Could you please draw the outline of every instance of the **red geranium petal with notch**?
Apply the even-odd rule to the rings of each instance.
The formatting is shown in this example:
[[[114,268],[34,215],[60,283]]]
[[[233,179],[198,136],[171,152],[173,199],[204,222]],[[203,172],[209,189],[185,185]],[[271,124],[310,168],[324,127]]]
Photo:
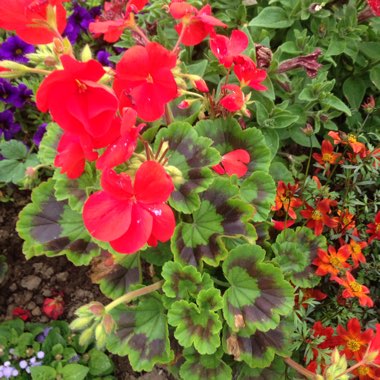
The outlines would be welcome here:
[[[231,34],[229,46],[229,51],[230,55],[235,56],[240,54],[248,47],[249,41],[248,37],[247,36],[243,31],[239,30],[233,30]]]
[[[195,15],[198,13],[198,9],[193,6],[192,5],[185,2],[172,2],[169,7],[169,11],[173,18],[176,19],[180,19],[187,15]]]
[[[169,240],[174,233],[175,225],[175,219],[174,214],[172,210],[168,205],[164,204],[156,205],[147,207],[149,211],[153,216],[152,236],[153,236],[155,241],[165,242]]]
[[[144,246],[147,242],[152,232],[153,221],[153,217],[150,212],[145,209],[138,204],[133,204],[131,215],[131,223],[128,229],[122,236],[117,239],[110,242],[111,246],[118,252],[122,253],[131,254],[136,252]]]
[[[222,163],[225,170],[226,174],[231,175],[236,174],[239,178],[245,175],[248,169],[247,165],[250,161],[250,157],[248,152],[243,149],[239,149],[230,152],[224,155],[222,159]]]
[[[127,12],[132,11],[139,11],[143,9],[148,2],[148,0],[129,0],[126,6],[126,10]]]
[[[68,55],[62,55],[60,58],[62,64],[64,68],[66,73],[68,73],[73,80],[78,79],[82,80],[86,80],[96,82],[106,73],[102,65],[97,61],[92,59],[88,61],[84,62],[78,61],[72,57]]]
[[[129,228],[131,224],[132,205],[132,201],[122,201],[114,197],[110,194],[104,191],[98,191],[90,196],[84,205],[83,212],[83,217],[84,223],[90,234],[97,239],[104,241],[109,241],[117,239],[125,233]]]
[[[203,22],[199,20],[193,20],[186,28],[183,34],[182,38],[181,43],[186,46],[194,46],[200,43],[208,36],[209,32],[209,28],[207,28]],[[175,29],[179,35],[182,33],[182,28],[184,27],[182,23],[175,25]]]
[[[174,189],[174,186],[171,178],[160,164],[154,161],[146,161],[140,166],[135,175],[134,190],[136,199],[140,202],[147,204],[156,204],[166,202],[170,195]]]
[[[165,48],[157,42],[152,42],[145,46],[149,54],[150,62],[150,68],[154,73],[154,70],[159,70],[164,67],[170,69],[175,68],[177,61],[177,55],[171,51]],[[157,62],[160,62],[160,65],[157,65]]]
[[[101,185],[104,190],[115,198],[122,200],[127,200],[132,198],[134,194],[133,189],[132,182],[130,176],[125,173],[117,173],[111,169],[107,169],[102,173],[101,180]]]

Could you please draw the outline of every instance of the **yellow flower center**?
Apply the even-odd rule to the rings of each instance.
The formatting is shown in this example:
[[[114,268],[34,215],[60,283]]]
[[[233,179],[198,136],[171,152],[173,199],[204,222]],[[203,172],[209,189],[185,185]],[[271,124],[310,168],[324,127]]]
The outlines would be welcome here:
[[[358,374],[361,376],[367,375],[370,371],[370,368],[366,366],[364,367],[359,367],[358,370]]]
[[[332,160],[332,155],[329,153],[324,153],[322,156],[322,160],[325,162],[331,162]]]
[[[340,268],[341,266],[341,262],[337,257],[333,257],[329,260],[331,264],[331,265],[335,267],[336,268]]]
[[[378,233],[380,230],[380,223],[376,224],[375,232]]]
[[[350,351],[354,352],[358,351],[361,347],[361,345],[358,341],[354,339],[350,339],[347,343],[347,347],[348,347]]]
[[[349,134],[348,137],[348,142],[351,143],[356,143],[357,141],[356,136],[352,134]]]
[[[349,283],[350,288],[354,291],[352,292],[360,292],[362,288],[362,285],[355,281],[353,281]]]
[[[352,246],[352,252],[353,250],[354,254],[358,254],[361,253],[361,248],[359,244],[355,243]]]
[[[316,210],[313,211],[311,216],[313,220],[320,220],[322,219],[322,215],[320,211]]]

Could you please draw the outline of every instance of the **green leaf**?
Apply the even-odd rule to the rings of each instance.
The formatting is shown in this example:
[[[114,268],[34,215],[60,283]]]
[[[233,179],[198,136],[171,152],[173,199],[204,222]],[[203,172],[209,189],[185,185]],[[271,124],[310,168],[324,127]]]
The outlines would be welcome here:
[[[219,289],[209,289],[207,290],[201,290],[197,298],[197,304],[183,300],[174,302],[171,307],[168,313],[168,320],[169,324],[176,327],[174,334],[180,345],[186,348],[193,346],[202,355],[215,353],[220,344],[220,338],[219,333],[222,328],[222,323],[217,312],[213,311],[222,308],[222,300]],[[209,307],[209,301],[213,306]]]
[[[330,108],[332,108],[345,113],[349,116],[351,116],[351,112],[349,108],[337,97],[329,93],[328,93],[320,99],[321,104]]]
[[[39,146],[38,157],[41,163],[47,165],[54,165],[54,161],[57,153],[57,148],[58,144],[63,132],[59,126],[55,123],[49,123],[47,126],[46,131]]]
[[[88,363],[89,369],[89,374],[95,376],[102,376],[107,375],[112,373],[114,367],[113,363],[109,357],[109,356],[102,352],[96,349],[92,349],[89,353],[90,359]]]
[[[209,63],[208,60],[204,59],[203,60],[197,61],[194,63],[186,66],[186,68],[189,74],[198,75],[202,77],[204,76],[206,69]]]
[[[252,332],[256,330],[267,331],[278,326],[280,320],[280,316],[289,314],[292,309],[294,302],[294,292],[292,287],[284,278],[281,270],[270,263],[264,263],[265,252],[260,246],[245,244],[231,250],[227,258],[223,264],[223,271],[227,279],[231,286],[224,294],[224,304],[223,313],[226,321],[233,331],[238,331],[244,328]]]
[[[56,378],[56,371],[54,368],[47,366],[41,365],[43,366],[35,366],[30,368],[32,380],[55,380]]]
[[[264,136],[267,147],[269,148],[271,152],[272,158],[273,159],[277,153],[279,146],[279,137],[278,133],[274,130],[273,129],[263,128],[262,132]]]
[[[312,230],[306,227],[297,227],[297,230],[287,229],[283,230],[277,238],[275,243],[272,245],[272,249],[275,254],[274,262],[281,267],[286,278],[291,281],[294,285],[305,288],[317,286],[320,281],[320,277],[315,275],[315,269],[311,263],[317,256],[318,248],[327,249],[326,239],[321,235],[316,237]]]
[[[236,333],[225,327],[223,335],[223,347],[226,353],[234,355],[235,360],[239,361],[243,361],[252,368],[264,368],[269,366],[274,359],[276,354],[283,356],[289,356],[291,353],[289,336],[293,326],[287,326],[282,322],[277,328],[269,330],[265,332],[257,331],[253,334],[248,330],[244,329]]]
[[[84,226],[81,214],[71,209],[66,201],[57,201],[54,195],[54,181],[51,179],[33,190],[32,195],[32,203],[28,204],[20,213],[16,228],[21,238],[25,240],[23,247],[23,251],[27,258],[40,255],[45,255],[50,257],[62,255],[66,255],[75,265],[88,265],[92,258],[100,254],[100,249],[96,244],[92,242],[91,238]]]
[[[232,185],[229,178],[221,177],[217,177],[208,190],[202,194],[200,208],[193,213],[191,220],[180,222],[177,226],[171,241],[173,251],[175,260],[183,263],[187,263],[196,266],[203,261],[210,265],[215,266],[227,255],[227,250],[222,238],[235,238],[242,237],[251,242],[256,236],[253,226],[249,225],[248,221],[253,215],[253,207],[238,199],[234,199],[238,196],[239,189],[236,186]]]
[[[352,108],[357,109],[361,106],[367,87],[366,82],[360,78],[350,76],[344,81],[343,86],[343,93]]]
[[[190,297],[196,298],[196,297],[202,288],[207,289],[213,286],[210,276],[206,273],[202,274],[193,266],[188,265],[184,266],[176,262],[167,262],[163,267],[161,274],[165,281],[163,289],[167,297],[179,299],[187,299]]]
[[[221,158],[216,150],[211,147],[212,141],[208,138],[199,136],[198,134],[190,124],[183,122],[176,122],[171,124],[168,128],[164,128],[159,131],[155,140],[155,149],[157,150],[159,145],[162,141],[166,141],[169,145],[168,158],[168,165],[173,166],[172,173],[168,167],[169,174],[172,174],[175,190],[172,194],[169,200],[170,205],[178,211],[185,213],[190,213],[198,208],[200,203],[198,194],[206,190],[213,180],[213,171],[209,168],[219,163]]]
[[[87,164],[85,172],[77,179],[71,179],[66,176],[66,174],[61,174],[59,170],[55,171],[53,178],[55,181],[55,196],[58,201],[63,201],[67,200],[69,205],[72,209],[76,211],[81,212],[84,204],[88,197],[90,192],[96,187],[97,183],[97,176],[96,171],[93,165]]]
[[[380,49],[380,42],[367,41],[361,41],[359,45],[359,47],[360,51],[364,53],[365,55],[371,59],[376,60],[380,59],[379,58],[379,54],[378,56]]]
[[[214,355],[201,355],[193,349],[184,349],[185,362],[180,367],[180,378],[186,380],[192,379],[190,380],[232,380],[232,371],[229,365],[226,364],[221,358],[223,352],[219,349]]]
[[[158,266],[162,266],[173,258],[173,255],[170,248],[170,242],[161,243],[159,242],[156,247],[149,247],[140,253],[142,259],[147,262],[154,265]]]
[[[334,56],[342,54],[346,48],[346,41],[344,40],[339,40],[335,38],[331,38],[330,43],[327,50],[325,54],[326,58],[328,56]]]
[[[9,141],[1,141],[0,144],[0,154],[1,154],[7,159],[19,160],[22,159],[26,158],[28,151],[26,147],[22,142],[15,140],[11,140]]]
[[[288,127],[298,121],[299,117],[299,115],[291,113],[290,111],[279,109],[278,108],[274,110],[274,113],[269,121],[272,128],[280,129]]]
[[[286,28],[290,27],[293,23],[293,21],[289,19],[288,13],[282,8],[274,6],[266,6],[256,17],[249,22],[248,26],[267,28],[272,28],[277,29]]]
[[[255,207],[255,213],[253,219],[255,222],[266,221],[267,218],[270,212],[275,199],[276,193],[276,187],[275,183],[270,175],[264,172],[259,171],[255,172],[242,183],[240,190],[241,198]]]
[[[82,380],[86,378],[88,371],[89,373],[89,368],[79,364],[69,364],[63,367],[61,372],[63,380]]]
[[[272,162],[269,172],[273,179],[276,183],[280,180],[284,181],[286,183],[293,183],[294,179],[291,173],[287,167],[286,165],[281,162]]]
[[[263,369],[255,368],[253,369],[246,365],[241,365],[239,375],[236,380],[284,380],[286,377],[286,367],[283,359],[277,356],[275,358],[269,367]]]
[[[380,89],[380,65],[373,67],[370,71],[370,79],[375,86],[376,86],[379,91]]]
[[[250,157],[250,161],[246,175],[242,178],[247,178],[255,171],[260,170],[266,172],[268,172],[271,160],[271,154],[270,150],[267,146],[265,139],[261,131],[256,128],[249,128],[242,130],[237,120],[229,118],[225,119],[220,118],[213,120],[203,120],[197,123],[195,130],[196,129],[200,135],[210,137],[213,141],[213,147],[217,149],[221,155],[223,155],[234,150],[243,149],[249,153]]]
[[[152,293],[147,296],[143,297],[136,306],[130,306],[122,305],[110,311],[117,323],[117,330],[108,338],[107,345],[107,349],[111,352],[121,356],[128,355],[129,360],[132,367],[135,371],[151,371],[155,364],[165,364],[171,362],[174,358],[174,354],[170,347],[169,334],[166,315],[166,311],[161,301],[160,296],[156,293]]]

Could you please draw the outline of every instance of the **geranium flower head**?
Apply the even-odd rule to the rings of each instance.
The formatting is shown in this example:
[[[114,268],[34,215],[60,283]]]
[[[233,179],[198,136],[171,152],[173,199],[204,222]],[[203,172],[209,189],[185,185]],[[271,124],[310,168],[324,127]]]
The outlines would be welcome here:
[[[343,298],[354,298],[354,297],[358,298],[361,306],[366,307],[364,306],[371,307],[374,305],[373,300],[366,294],[369,294],[369,289],[365,286],[357,282],[350,272],[346,271],[346,278],[344,279],[335,276],[330,279],[334,280],[345,288],[342,294]]]
[[[10,31],[14,31],[22,40],[33,45],[40,44],[47,44],[52,42],[57,32],[62,33],[66,26],[66,11],[62,4],[65,0],[2,0],[0,3],[0,28]],[[48,16],[54,12],[55,16],[54,24],[49,24],[52,18]]]
[[[257,69],[256,65],[252,59],[247,56],[241,55],[234,57],[234,71],[241,84],[242,87],[248,86],[258,91],[266,91],[268,88],[260,83],[265,80],[267,75],[266,71],[262,69]]]
[[[245,103],[245,99],[244,94],[238,85],[230,84],[226,85],[223,85],[221,89],[223,93],[224,92],[228,92],[227,93],[219,102],[220,105],[224,108],[230,112],[235,112],[239,111],[244,107]]]
[[[38,108],[44,112],[49,110],[54,120],[58,123],[60,127],[66,131],[80,136],[85,135],[89,135],[93,137],[98,137],[106,134],[110,128],[118,106],[118,101],[112,90],[101,84],[97,83],[105,72],[101,64],[93,59],[86,62],[80,62],[67,55],[62,55],[61,60],[64,70],[55,70],[45,78],[38,90],[36,96]]]
[[[181,37],[181,42],[186,46],[193,46],[198,44],[204,40],[208,35],[214,31],[214,27],[218,26],[221,27],[227,27],[227,25],[211,15],[211,6],[208,4],[199,10],[193,6],[185,2],[172,1],[169,7],[169,11],[174,18],[182,21],[174,27],[177,32]]]
[[[250,157],[248,152],[243,149],[240,149],[229,152],[222,156],[222,160],[219,164],[212,167],[214,171],[221,175],[226,174],[230,176],[234,174],[238,176],[238,178],[243,177],[246,173],[248,169],[247,165],[250,161]]]
[[[239,30],[233,30],[230,38],[223,35],[215,34],[210,40],[210,46],[211,50],[221,64],[228,68],[232,66],[234,57],[235,57],[242,53],[247,47],[249,42],[247,35],[243,32]]]
[[[84,223],[92,236],[103,241],[108,241],[117,252],[131,254],[142,248],[145,244],[156,245],[158,241],[164,242],[170,239],[174,231],[175,221],[173,212],[169,206],[165,204],[174,188],[172,180],[161,165],[154,161],[146,161],[137,170],[133,185],[131,178],[125,173],[118,174],[110,168],[103,172],[101,182],[103,190],[97,192],[91,195],[84,205],[83,214]]]
[[[300,212],[302,216],[308,220],[306,226],[313,229],[316,235],[320,235],[325,225],[331,228],[335,228],[338,224],[337,218],[328,216],[331,211],[331,207],[336,205],[338,203],[335,201],[327,198],[325,199],[319,200],[314,208],[306,204],[306,210],[301,210]]]
[[[327,251],[318,248],[318,256],[314,259],[312,263],[318,267],[315,273],[320,276],[324,276],[330,274],[335,276],[339,274],[339,272],[343,270],[352,267],[346,261],[350,256],[350,252],[347,248],[343,247],[339,248],[337,252],[333,246],[329,246]]]
[[[370,328],[362,332],[361,327],[359,320],[356,318],[351,318],[347,324],[347,330],[340,325],[338,325],[337,330],[338,335],[341,337],[344,348],[343,352],[346,356],[347,359],[355,358],[356,360],[360,361],[360,359],[364,353],[373,336],[373,332]]]
[[[114,89],[121,103],[120,108],[130,107],[136,110],[139,117],[146,121],[154,121],[161,117],[164,113],[166,104],[177,97],[177,85],[171,71],[176,65],[177,56],[157,43],[153,42],[145,46],[135,46],[127,50],[116,66],[116,75],[114,83]]]
[[[298,184],[293,185],[289,183],[285,185],[284,181],[279,181],[277,186],[277,190],[276,194],[275,203],[272,207],[272,211],[278,211],[282,209],[288,214],[290,218],[295,219],[297,218],[297,216],[294,209],[300,207],[304,202],[299,198],[295,196],[299,188]]]
[[[371,244],[373,240],[380,240],[380,210],[376,215],[373,223],[368,224],[367,227],[366,233],[370,235],[368,241]]]

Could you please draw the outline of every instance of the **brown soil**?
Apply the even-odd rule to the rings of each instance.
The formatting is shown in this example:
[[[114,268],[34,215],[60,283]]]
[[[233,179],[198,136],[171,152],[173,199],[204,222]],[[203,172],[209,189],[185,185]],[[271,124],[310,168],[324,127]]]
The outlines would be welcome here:
[[[22,252],[23,241],[19,238],[15,228],[19,211],[30,201],[30,192],[15,191],[12,195],[12,201],[0,204],[0,253],[6,257],[9,268],[7,278],[4,283],[0,285],[0,320],[12,318],[12,312],[15,307],[19,307],[29,310],[32,314],[30,321],[35,322],[48,322],[49,318],[42,313],[42,305],[45,298],[51,296],[54,291],[64,291],[65,311],[61,318],[70,322],[74,317],[75,310],[82,305],[95,300],[104,303],[110,302],[100,291],[96,284],[91,283],[89,276],[89,268],[85,266],[81,267],[76,267],[64,257],[50,258],[42,256],[26,260]],[[135,373],[130,366],[127,357],[112,356],[116,366],[115,376],[121,380],[133,380],[137,379],[152,380],[166,380],[171,378],[165,370],[157,368],[153,372],[146,374]]]

